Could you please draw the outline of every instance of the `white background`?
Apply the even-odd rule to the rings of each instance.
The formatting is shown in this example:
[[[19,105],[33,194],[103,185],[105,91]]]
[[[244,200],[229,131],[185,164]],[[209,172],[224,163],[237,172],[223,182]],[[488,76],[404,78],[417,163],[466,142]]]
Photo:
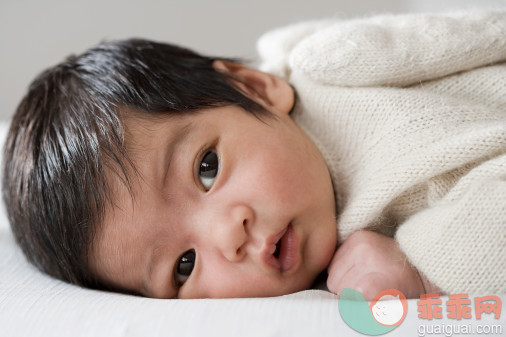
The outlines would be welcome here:
[[[103,40],[133,37],[140,37],[180,44],[203,53],[224,56],[242,57],[255,60],[255,42],[260,35],[271,28],[302,20],[334,17],[345,18],[390,12],[416,12],[427,11],[434,12],[450,9],[459,9],[472,6],[479,7],[506,7],[506,0],[285,0],[281,1],[269,0],[242,1],[238,0],[144,0],[140,1],[122,0],[0,0],[0,119],[8,119],[13,113],[31,80],[42,70],[61,61],[70,54],[79,53]]]

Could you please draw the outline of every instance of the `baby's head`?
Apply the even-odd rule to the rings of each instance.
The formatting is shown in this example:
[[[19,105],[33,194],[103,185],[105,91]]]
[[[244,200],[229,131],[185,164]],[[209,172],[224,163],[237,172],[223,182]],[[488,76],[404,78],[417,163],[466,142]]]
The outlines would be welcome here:
[[[307,288],[330,261],[336,245],[335,205],[330,177],[319,150],[289,116],[294,100],[293,90],[284,80],[229,60],[205,57],[179,47],[142,40],[126,40],[101,44],[46,71],[34,80],[13,119],[6,143],[4,158],[3,193],[15,237],[28,259],[41,270],[57,278],[79,285],[163,298],[242,297],[282,295]]]

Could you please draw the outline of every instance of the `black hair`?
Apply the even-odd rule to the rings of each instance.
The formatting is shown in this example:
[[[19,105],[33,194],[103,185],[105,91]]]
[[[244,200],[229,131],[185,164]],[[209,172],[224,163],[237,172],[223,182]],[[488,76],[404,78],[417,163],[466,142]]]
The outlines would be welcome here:
[[[155,114],[186,113],[205,108],[229,105],[237,105],[257,116],[266,113],[264,109],[235,86],[228,75],[213,68],[213,62],[221,58],[207,57],[177,46],[140,39],[130,39],[103,43],[77,56],[70,56],[63,62],[41,73],[32,83],[17,109],[12,121],[4,149],[3,184],[3,196],[14,235],[28,260],[41,270],[59,279],[75,284],[95,288],[103,287],[90,270],[88,260],[90,246],[103,218],[104,208],[111,196],[103,170],[109,167],[118,167],[128,183],[127,167],[130,162],[125,149],[121,107],[131,107],[147,115]]]

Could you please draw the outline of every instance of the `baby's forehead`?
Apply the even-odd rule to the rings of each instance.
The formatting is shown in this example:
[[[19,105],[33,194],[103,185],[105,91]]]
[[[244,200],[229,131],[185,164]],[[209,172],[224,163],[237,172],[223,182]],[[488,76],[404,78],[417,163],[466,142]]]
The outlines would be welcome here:
[[[137,147],[145,147],[151,144],[157,144],[156,140],[159,139],[161,142],[160,135],[162,134],[166,137],[170,137],[170,141],[176,141],[185,135],[188,131],[189,126],[197,119],[193,114],[187,113],[155,112],[146,112],[130,108],[126,108],[124,112],[122,110],[122,121],[124,144],[127,151],[131,151]]]
[[[137,137],[142,134],[150,133],[154,134],[159,128],[164,128],[165,132],[173,133],[172,140],[176,141],[186,136],[191,132],[198,128],[200,123],[220,124],[228,119],[223,115],[216,112],[223,110],[234,109],[239,114],[244,114],[251,118],[242,119],[242,127],[246,130],[247,126],[260,122],[269,124],[269,120],[276,117],[267,111],[259,115],[255,113],[249,112],[235,105],[225,105],[216,107],[204,108],[182,112],[148,112],[129,107],[122,107],[120,109],[123,119],[125,143],[128,145],[133,145],[132,138]],[[193,136],[199,137],[198,133]]]

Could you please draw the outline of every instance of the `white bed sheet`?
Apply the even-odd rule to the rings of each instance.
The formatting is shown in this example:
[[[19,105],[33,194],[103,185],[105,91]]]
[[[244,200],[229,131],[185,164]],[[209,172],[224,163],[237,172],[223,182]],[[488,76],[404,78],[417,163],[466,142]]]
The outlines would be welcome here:
[[[272,298],[180,300],[159,300],[85,289],[67,284],[44,275],[30,265],[14,242],[2,203],[0,216],[0,336],[52,336],[105,336],[109,337],[132,336],[276,336],[363,336],[346,325],[339,313],[337,296],[321,290],[309,290],[290,295]],[[502,334],[506,334],[506,321],[504,312],[498,321],[488,315],[476,321],[473,310],[473,319],[462,321],[450,320],[445,314],[443,319],[429,321],[418,318],[416,300],[409,300],[406,318],[398,328],[385,335],[390,336],[418,336],[422,325],[470,325],[476,329],[479,325],[493,325],[502,327]],[[8,123],[4,122],[0,124],[0,144],[3,144]],[[506,295],[501,295],[502,302],[506,302]]]

